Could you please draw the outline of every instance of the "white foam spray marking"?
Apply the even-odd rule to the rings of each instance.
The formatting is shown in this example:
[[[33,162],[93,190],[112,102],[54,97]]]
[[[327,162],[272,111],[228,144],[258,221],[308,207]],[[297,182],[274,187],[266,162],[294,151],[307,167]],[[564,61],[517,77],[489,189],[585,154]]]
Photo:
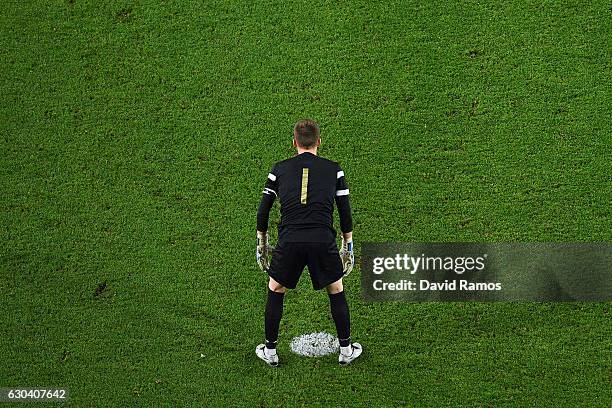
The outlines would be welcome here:
[[[294,338],[291,342],[290,347],[293,352],[299,355],[310,357],[318,357],[336,353],[338,353],[339,347],[338,339],[334,336],[325,332],[304,334]]]

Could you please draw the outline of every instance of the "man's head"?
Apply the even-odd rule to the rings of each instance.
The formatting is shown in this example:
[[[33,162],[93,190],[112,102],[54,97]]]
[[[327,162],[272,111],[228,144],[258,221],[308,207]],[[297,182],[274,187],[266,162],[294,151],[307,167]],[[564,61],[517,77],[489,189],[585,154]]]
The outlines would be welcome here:
[[[294,129],[294,146],[300,148],[309,150],[314,149],[320,145],[320,131],[319,126],[316,121],[309,119],[302,119],[295,124]]]

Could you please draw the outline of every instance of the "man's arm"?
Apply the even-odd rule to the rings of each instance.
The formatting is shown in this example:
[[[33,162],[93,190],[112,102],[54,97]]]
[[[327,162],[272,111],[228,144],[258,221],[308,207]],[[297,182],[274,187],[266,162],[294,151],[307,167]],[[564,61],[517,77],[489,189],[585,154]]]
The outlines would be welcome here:
[[[340,226],[342,233],[344,242],[352,241],[352,235],[353,227],[351,210],[349,196],[349,189],[345,179],[344,173],[338,166],[336,188],[336,194],[335,199],[338,210],[340,221]]]
[[[354,263],[354,258],[352,236],[353,227],[351,210],[349,196],[349,190],[342,170],[338,168],[337,174],[336,195],[335,199],[338,210],[343,240],[342,247],[339,253],[343,264],[344,276],[347,276],[352,271]]]
[[[269,216],[270,210],[277,196],[278,185],[276,176],[274,173],[275,169],[273,168],[269,174],[265,184],[257,215],[257,227],[258,237],[260,234],[265,235],[268,229]]]
[[[269,214],[272,206],[274,202],[274,198],[264,195],[261,200],[258,211],[257,216],[257,230],[258,234],[266,234],[268,229],[269,218]]]
[[[269,174],[263,191],[261,200],[257,215],[257,241],[256,258],[259,265],[262,270],[267,271],[269,268],[268,256],[273,248],[269,246],[267,234],[270,210],[274,202],[277,195],[277,183],[276,176],[273,169]]]

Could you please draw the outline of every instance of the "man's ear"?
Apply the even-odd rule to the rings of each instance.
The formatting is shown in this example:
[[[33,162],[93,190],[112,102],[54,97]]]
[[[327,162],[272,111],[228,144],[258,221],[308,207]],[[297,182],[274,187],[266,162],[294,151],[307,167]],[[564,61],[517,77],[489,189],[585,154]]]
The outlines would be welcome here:
[[[292,139],[292,146],[295,148],[297,148],[297,143],[295,137]]]
[[[317,146],[318,148],[321,144],[321,138],[319,137],[317,141]]]

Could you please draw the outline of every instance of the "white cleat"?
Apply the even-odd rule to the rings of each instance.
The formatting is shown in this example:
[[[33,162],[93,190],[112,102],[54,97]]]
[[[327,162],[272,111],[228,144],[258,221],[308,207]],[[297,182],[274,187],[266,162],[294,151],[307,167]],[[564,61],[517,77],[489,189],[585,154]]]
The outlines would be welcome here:
[[[342,352],[342,347],[339,356],[339,364],[343,366],[350,364],[354,360],[358,358],[362,353],[362,346],[358,343],[352,343],[349,350],[348,354]]]
[[[256,348],[255,352],[257,356],[269,365],[274,367],[278,367],[279,361],[278,355],[275,350],[273,354],[268,353],[266,348],[264,344],[259,344]]]

